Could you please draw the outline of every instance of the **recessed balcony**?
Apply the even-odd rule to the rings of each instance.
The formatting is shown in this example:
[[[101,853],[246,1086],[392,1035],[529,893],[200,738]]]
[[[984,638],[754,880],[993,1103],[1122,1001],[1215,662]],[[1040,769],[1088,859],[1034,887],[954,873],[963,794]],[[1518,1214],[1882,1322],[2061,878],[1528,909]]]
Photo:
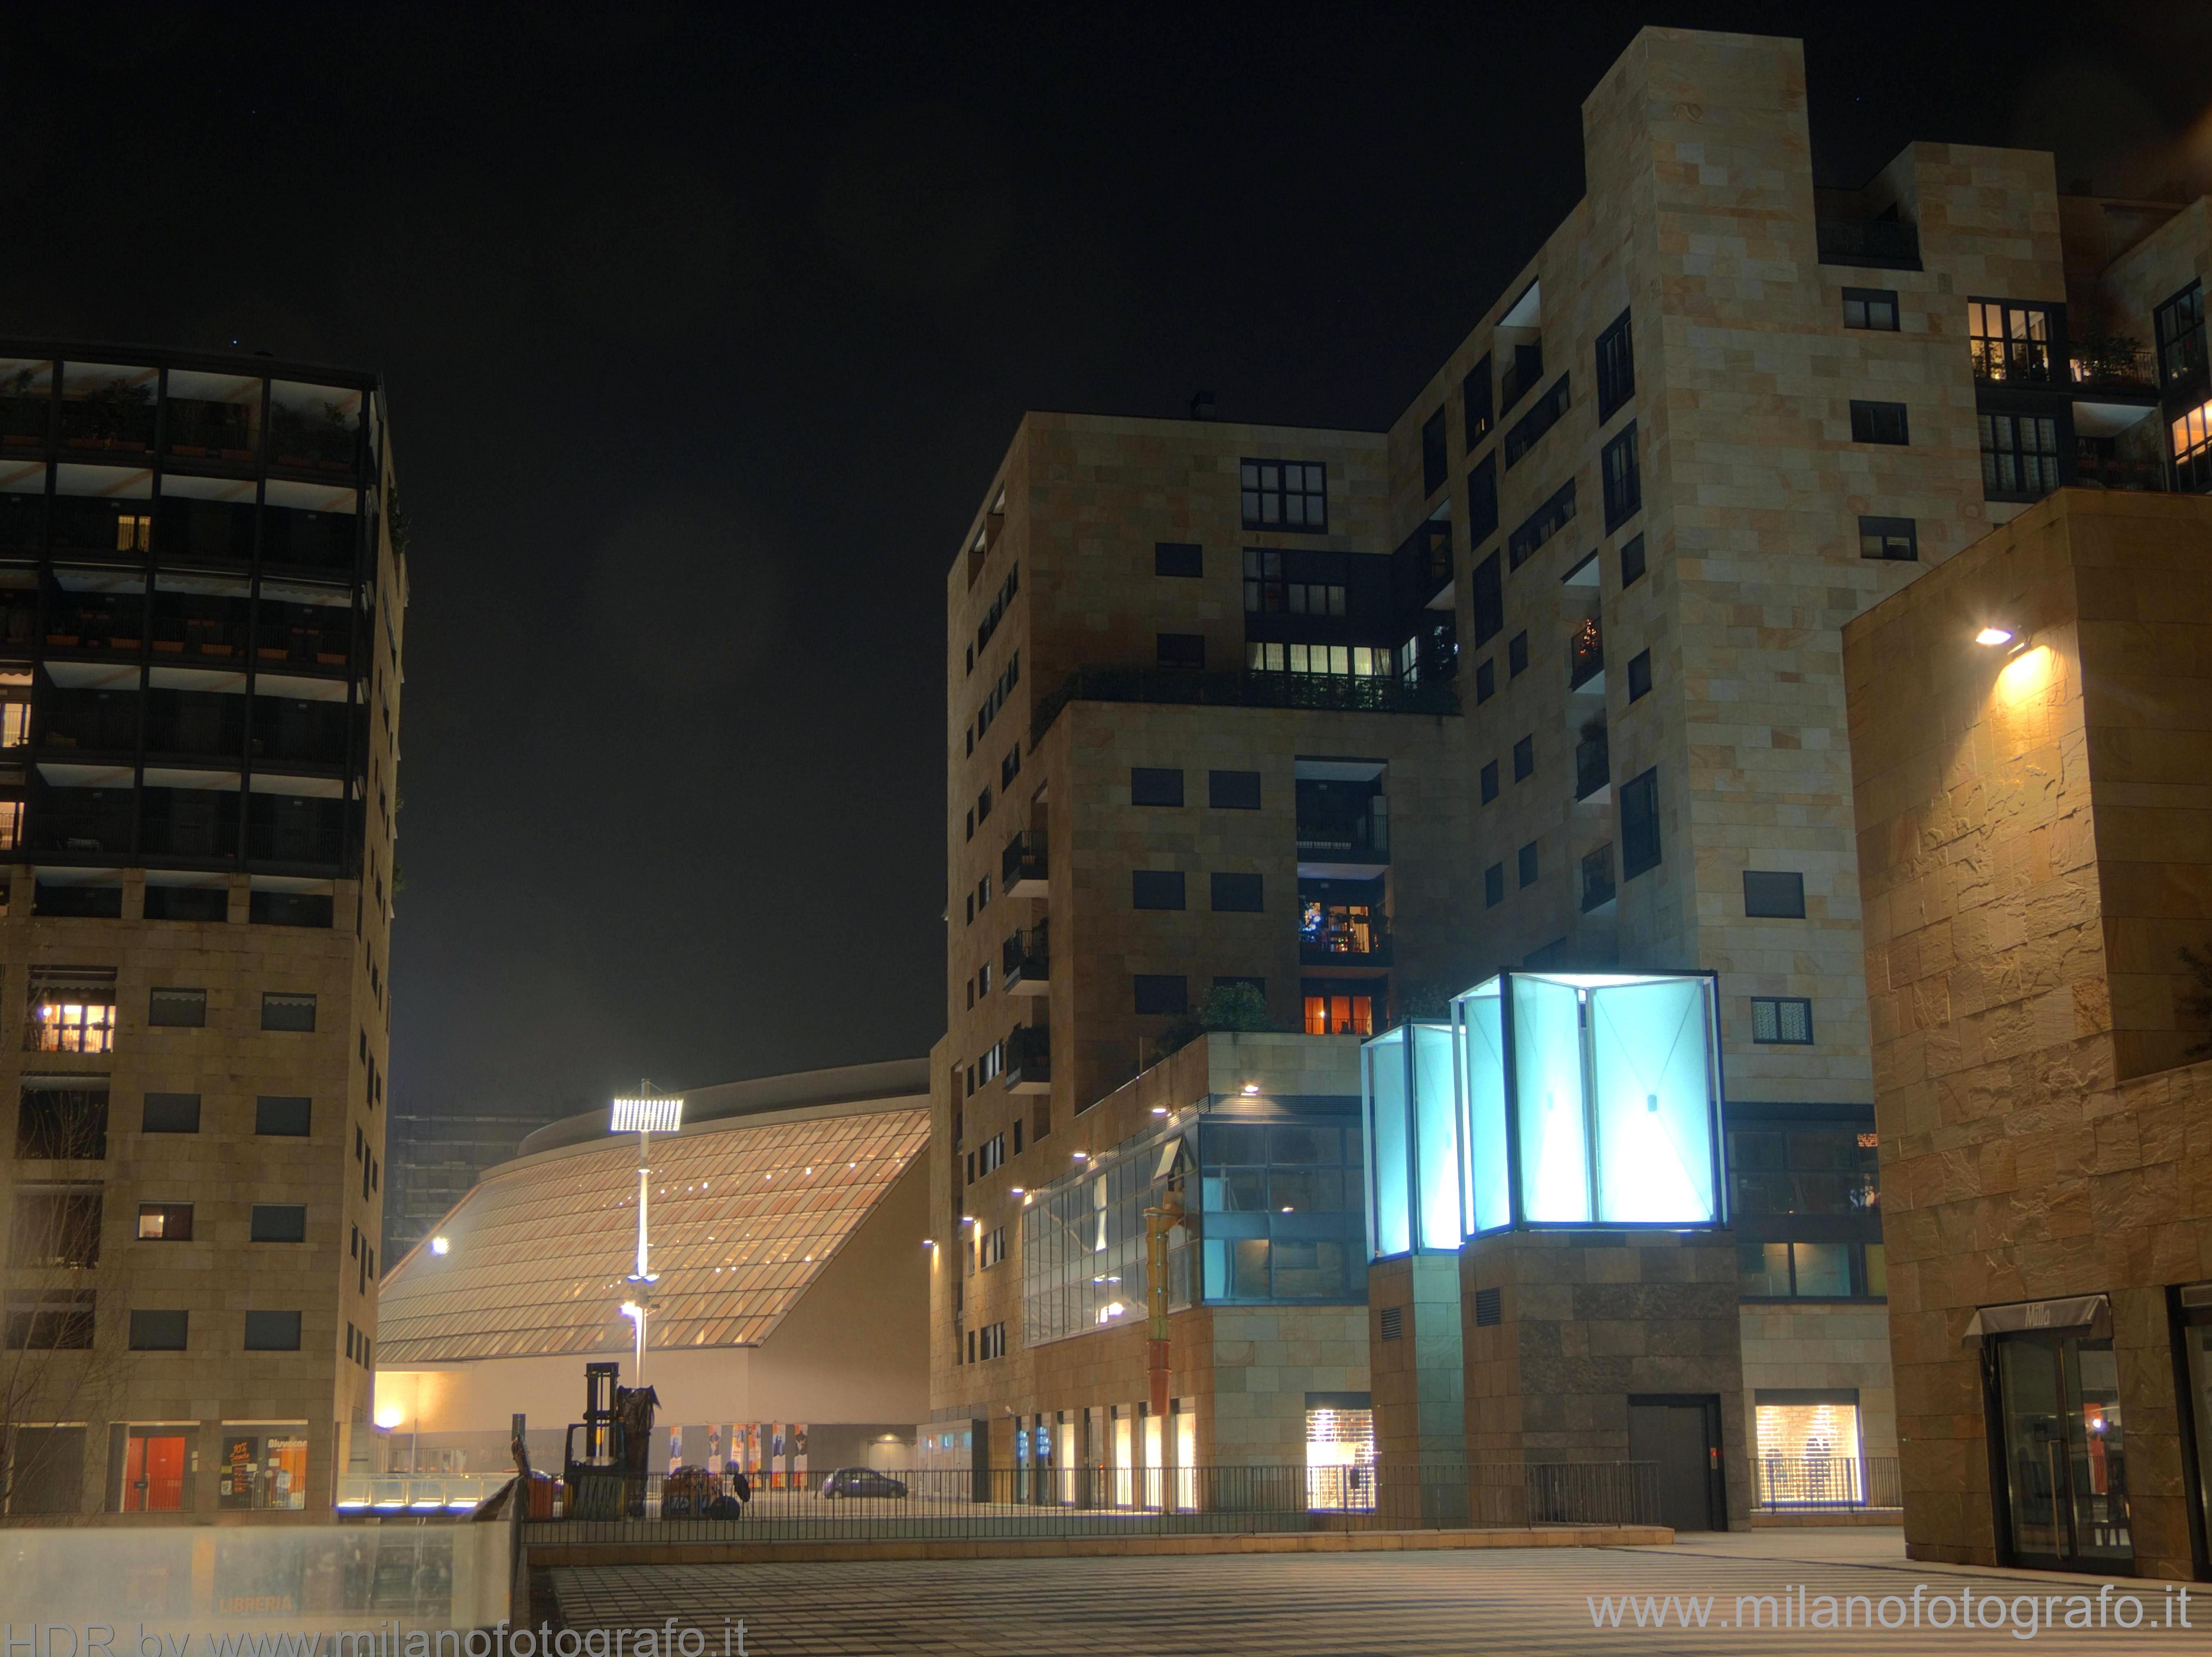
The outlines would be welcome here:
[[[1002,945],[1001,968],[1003,991],[1010,996],[1042,996],[1049,991],[1049,959],[1048,926],[1042,924],[1013,933]]]
[[[1006,1067],[1004,1078],[1007,1092],[1017,1094],[1038,1094],[1049,1093],[1051,1080],[1049,1026],[1021,1026],[1011,1031],[1006,1045]]]
[[[1009,841],[1002,857],[1001,889],[1007,897],[1027,899],[1048,898],[1049,890],[1045,840],[1042,831],[1030,831],[1017,834]]]

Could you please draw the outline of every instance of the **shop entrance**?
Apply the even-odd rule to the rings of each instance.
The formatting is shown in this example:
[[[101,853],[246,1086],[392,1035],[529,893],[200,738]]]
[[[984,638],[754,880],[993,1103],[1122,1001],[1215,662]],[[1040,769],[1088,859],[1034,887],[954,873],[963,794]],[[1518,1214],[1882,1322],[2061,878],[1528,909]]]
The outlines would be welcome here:
[[[1661,1508],[1659,1520],[1679,1532],[1717,1531],[1727,1528],[1718,1399],[1712,1395],[1632,1396],[1628,1401],[1630,1461],[1657,1465]]]
[[[2133,1556],[2116,1360],[2111,1338],[2045,1331],[1998,1333],[1990,1337],[1993,1397],[2005,1504],[2004,1535],[2013,1563],[2066,1570],[2132,1570]]]

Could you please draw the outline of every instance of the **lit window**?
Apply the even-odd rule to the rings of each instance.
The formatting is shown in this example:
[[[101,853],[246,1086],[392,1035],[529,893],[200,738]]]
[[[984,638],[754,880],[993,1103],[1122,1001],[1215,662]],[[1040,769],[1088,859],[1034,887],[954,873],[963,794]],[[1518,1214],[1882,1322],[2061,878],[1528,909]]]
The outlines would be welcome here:
[[[2051,312],[2049,307],[2011,305],[1998,302],[1973,301],[1969,303],[1970,340],[1974,374],[1979,377],[1994,380],[2046,381],[2051,378]]]
[[[2212,401],[2207,401],[2172,421],[2171,430],[2177,486],[2185,492],[2212,489]]]
[[[114,972],[47,973],[33,971],[27,1047],[33,1051],[105,1054],[113,1049],[116,1026]]]

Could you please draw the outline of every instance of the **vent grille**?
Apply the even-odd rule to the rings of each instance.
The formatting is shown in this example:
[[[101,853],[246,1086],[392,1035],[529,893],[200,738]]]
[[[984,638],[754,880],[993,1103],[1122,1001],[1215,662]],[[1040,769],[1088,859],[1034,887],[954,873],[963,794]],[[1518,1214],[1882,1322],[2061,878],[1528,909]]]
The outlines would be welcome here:
[[[1402,1339],[1403,1327],[1403,1308],[1400,1307],[1389,1307],[1381,1309],[1380,1319],[1381,1339],[1385,1342]]]
[[[1502,1291],[1498,1287],[1478,1288],[1474,1295],[1474,1323],[1477,1327],[1498,1325],[1502,1324]]]

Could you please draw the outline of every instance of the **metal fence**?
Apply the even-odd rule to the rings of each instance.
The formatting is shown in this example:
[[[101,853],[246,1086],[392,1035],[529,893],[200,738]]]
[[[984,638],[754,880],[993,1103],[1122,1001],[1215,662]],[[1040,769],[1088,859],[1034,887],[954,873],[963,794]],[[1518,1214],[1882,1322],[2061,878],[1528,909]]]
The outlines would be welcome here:
[[[1829,1458],[1805,1455],[1757,1458],[1758,1507],[1771,1512],[1861,1508],[1895,1509],[1902,1508],[1900,1469],[1897,1457]]]
[[[1657,1469],[1654,1463],[1432,1464],[1401,1467],[1230,1466],[954,1470],[876,1475],[849,1494],[819,1474],[738,1497],[736,1475],[697,1471],[639,1476],[588,1469],[577,1484],[552,1491],[552,1516],[527,1525],[529,1541],[910,1539],[1271,1532],[1660,1523]]]

